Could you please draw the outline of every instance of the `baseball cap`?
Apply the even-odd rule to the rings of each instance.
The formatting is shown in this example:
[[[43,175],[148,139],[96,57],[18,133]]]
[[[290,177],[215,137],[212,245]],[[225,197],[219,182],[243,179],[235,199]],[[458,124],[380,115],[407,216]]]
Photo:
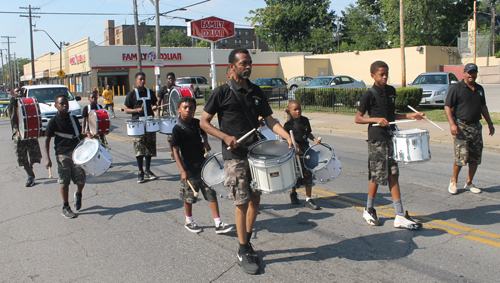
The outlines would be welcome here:
[[[472,63],[468,63],[468,65],[467,63],[464,69],[464,72],[470,72],[472,70],[478,71],[478,68],[476,64]]]

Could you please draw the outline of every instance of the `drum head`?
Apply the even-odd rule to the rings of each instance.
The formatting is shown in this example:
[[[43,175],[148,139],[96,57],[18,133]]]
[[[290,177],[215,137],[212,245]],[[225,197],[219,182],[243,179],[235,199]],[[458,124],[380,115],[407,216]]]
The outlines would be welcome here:
[[[305,167],[310,170],[318,170],[326,166],[331,162],[333,154],[333,150],[330,146],[326,144],[320,143],[321,144],[316,144],[312,146],[305,152],[305,156],[309,155],[310,159],[303,159]]]
[[[176,118],[180,117],[179,116],[179,114],[177,110],[179,101],[181,96],[178,91],[178,89],[174,87],[174,88],[171,89],[169,100],[169,111],[172,116]]]
[[[87,139],[83,141],[74,149],[73,154],[73,161],[77,164],[83,164],[87,162],[93,158],[99,150],[100,144],[98,140],[96,139]]]
[[[89,113],[88,118],[89,129],[92,134],[95,135],[97,134],[98,130],[99,127],[98,122],[97,116],[95,111],[94,110]]]
[[[224,162],[223,157],[221,153],[217,153],[210,157],[205,163],[202,170],[201,175],[203,181],[209,186],[215,186],[222,183],[226,178],[224,171]]]
[[[288,147],[288,143],[283,141],[275,140],[265,140],[267,141],[260,142],[251,148],[248,154],[250,158],[261,160],[269,160],[278,159],[288,155],[290,151]]]

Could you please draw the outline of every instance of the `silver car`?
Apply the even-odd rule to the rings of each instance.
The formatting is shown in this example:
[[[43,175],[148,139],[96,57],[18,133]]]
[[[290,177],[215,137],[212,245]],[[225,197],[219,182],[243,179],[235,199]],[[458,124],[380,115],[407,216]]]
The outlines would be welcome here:
[[[456,76],[452,73],[448,72],[432,72],[430,73],[424,73],[419,75],[413,82],[409,83],[409,85],[422,88],[423,92],[422,98],[420,104],[422,106],[434,106],[443,107],[445,102],[446,97],[452,85],[457,84],[459,81]]]
[[[331,87],[340,88],[366,88],[366,84],[362,80],[358,81],[349,76],[341,75],[335,75],[333,76],[327,76],[319,77],[314,79],[305,86],[300,88],[333,88]]]

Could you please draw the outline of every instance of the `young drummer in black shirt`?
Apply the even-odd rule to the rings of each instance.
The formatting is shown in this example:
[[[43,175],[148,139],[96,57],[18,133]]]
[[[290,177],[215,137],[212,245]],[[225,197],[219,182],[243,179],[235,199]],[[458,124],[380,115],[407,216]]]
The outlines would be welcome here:
[[[59,94],[55,96],[55,106],[59,112],[49,122],[46,128],[45,148],[46,158],[46,167],[49,169],[52,165],[50,153],[50,142],[52,137],[55,137],[54,146],[57,162],[58,182],[61,186],[61,194],[63,201],[62,215],[67,218],[75,218],[76,216],[72,211],[69,205],[69,186],[71,179],[77,186],[77,192],[75,192],[75,200],[74,204],[76,211],[80,210],[82,203],[82,193],[86,180],[86,175],[84,170],[73,162],[72,157],[73,151],[80,142],[80,138],[85,137],[81,133],[81,128],[77,118],[68,113],[69,105],[67,97],[63,94]]]
[[[107,142],[105,136],[101,134],[101,135],[94,136],[90,131],[88,122],[90,111],[95,110],[100,110],[105,109],[100,105],[98,103],[98,99],[99,97],[97,93],[91,92],[88,97],[90,104],[85,106],[82,110],[82,119],[83,117],[82,126],[82,134],[94,138],[94,137],[98,138],[102,146],[107,147]]]
[[[391,140],[394,127],[388,123],[401,119],[413,119],[420,120],[424,118],[424,113],[399,114],[395,113],[395,102],[396,92],[394,87],[387,85],[389,69],[387,63],[380,61],[375,61],[370,68],[371,76],[374,80],[374,84],[372,88],[366,91],[361,98],[355,118],[356,124],[369,124],[368,131],[368,149],[369,159],[368,163],[369,173],[369,189],[367,201],[367,205],[362,216],[368,224],[375,226],[381,225],[373,205],[379,185],[389,185],[389,189],[392,196],[396,213],[394,224],[395,228],[419,229],[422,225],[410,217],[403,209],[398,179],[399,175],[398,165],[393,156],[394,148]],[[368,111],[369,118],[363,116]],[[373,126],[374,122],[380,126]],[[379,109],[380,104],[383,108]]]
[[[299,151],[300,156],[304,156],[305,151],[309,148],[308,138],[312,140],[318,145],[320,141],[313,136],[310,124],[308,118],[301,115],[302,113],[300,103],[295,100],[291,100],[288,105],[289,112],[293,118],[284,124],[284,128],[288,133],[292,129],[296,143],[299,148],[300,152]],[[306,202],[304,206],[314,210],[319,209],[319,205],[315,204],[311,197],[312,187],[312,172],[303,166],[303,162],[300,163],[302,169],[304,178],[299,177],[296,185],[292,187],[290,196],[292,204],[300,204],[297,195],[296,190],[301,184],[305,186],[306,194]]]
[[[196,100],[191,97],[184,97],[180,99],[178,106],[179,119],[172,131],[172,147],[175,160],[181,173],[181,183],[180,198],[184,201],[184,205],[186,214],[185,228],[191,232],[199,234],[202,230],[193,219],[192,208],[193,203],[196,203],[197,199],[194,195],[195,190],[197,194],[201,189],[204,198],[208,201],[214,217],[215,225],[215,229],[217,234],[230,232],[233,227],[224,222],[220,218],[216,192],[212,189],[206,187],[201,178],[201,172],[205,159],[204,155],[205,149],[210,150],[210,146],[208,142],[207,135],[200,127],[200,121],[194,118],[196,106]]]

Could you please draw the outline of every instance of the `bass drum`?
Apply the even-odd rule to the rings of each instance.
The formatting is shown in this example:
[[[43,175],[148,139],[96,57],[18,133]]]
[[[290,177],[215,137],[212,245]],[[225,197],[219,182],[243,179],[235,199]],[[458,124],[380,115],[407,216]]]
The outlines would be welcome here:
[[[18,98],[18,123],[19,133],[22,140],[26,140],[39,137],[41,133],[41,118],[40,111],[37,99],[34,97],[27,98]]]
[[[100,110],[92,110],[89,114],[88,118],[89,130],[93,135],[108,135],[111,129],[111,126],[109,114],[107,110],[102,109]]]

